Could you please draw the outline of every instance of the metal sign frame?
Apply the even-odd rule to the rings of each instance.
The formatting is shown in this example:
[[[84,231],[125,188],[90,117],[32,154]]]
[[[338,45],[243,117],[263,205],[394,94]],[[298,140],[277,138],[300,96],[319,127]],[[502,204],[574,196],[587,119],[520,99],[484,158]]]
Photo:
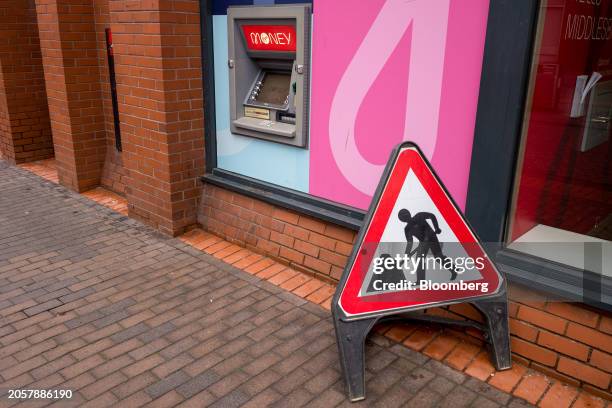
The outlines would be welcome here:
[[[365,338],[376,323],[382,320],[403,320],[408,319],[474,327],[483,331],[485,339],[490,347],[497,370],[511,369],[511,356],[509,338],[509,329],[506,282],[503,272],[497,270],[500,280],[499,289],[494,293],[466,299],[452,300],[404,307],[395,311],[383,310],[369,313],[365,316],[352,317],[347,315],[340,305],[340,299],[361,246],[372,221],[385,188],[400,154],[406,148],[415,149],[420,156],[431,174],[446,194],[452,205],[481,246],[480,240],[425,156],[415,143],[403,142],[394,149],[386,165],[345,268],[332,300],[332,313],[341,363],[350,400],[355,402],[365,398]],[[449,305],[457,303],[471,303],[484,315],[486,322],[485,326],[475,322],[446,319],[414,312],[429,308]],[[489,257],[490,262],[494,265],[493,260]]]
[[[119,116],[118,105],[117,88],[115,70],[114,55],[112,37],[112,32],[110,28],[105,28],[105,36],[109,74],[112,107],[116,150],[120,152],[122,151],[122,144],[120,123]]]

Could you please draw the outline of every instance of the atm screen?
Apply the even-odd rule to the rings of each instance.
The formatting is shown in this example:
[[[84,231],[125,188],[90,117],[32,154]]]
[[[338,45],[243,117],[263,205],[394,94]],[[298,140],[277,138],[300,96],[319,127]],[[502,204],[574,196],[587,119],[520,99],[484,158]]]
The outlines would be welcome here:
[[[281,106],[286,104],[289,93],[291,76],[290,73],[273,73],[267,72],[263,78],[261,88],[257,97],[256,98],[257,102],[271,104]]]

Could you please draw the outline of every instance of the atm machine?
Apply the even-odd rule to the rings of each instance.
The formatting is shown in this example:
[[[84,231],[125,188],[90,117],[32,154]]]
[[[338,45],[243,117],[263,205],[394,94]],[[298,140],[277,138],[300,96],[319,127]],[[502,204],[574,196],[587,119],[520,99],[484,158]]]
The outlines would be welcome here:
[[[310,33],[310,20],[311,10],[309,4],[266,6],[237,6],[228,8],[228,55],[230,102],[230,128],[232,133],[300,147],[307,147],[308,137]]]

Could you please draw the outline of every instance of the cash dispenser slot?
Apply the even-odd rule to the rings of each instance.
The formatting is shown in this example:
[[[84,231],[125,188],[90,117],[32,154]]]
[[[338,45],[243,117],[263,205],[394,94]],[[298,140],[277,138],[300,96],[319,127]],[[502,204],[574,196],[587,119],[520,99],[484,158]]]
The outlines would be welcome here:
[[[307,147],[308,125],[308,73],[307,66],[309,55],[310,31],[309,33],[310,5],[293,5],[291,6],[240,6],[228,8],[229,52],[228,66],[230,71],[230,126],[233,133],[301,147]]]

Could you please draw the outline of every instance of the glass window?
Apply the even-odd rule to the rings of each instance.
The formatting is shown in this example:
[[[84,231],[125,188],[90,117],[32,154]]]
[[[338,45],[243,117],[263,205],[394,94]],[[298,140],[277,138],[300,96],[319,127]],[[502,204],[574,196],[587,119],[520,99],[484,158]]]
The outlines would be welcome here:
[[[574,267],[612,276],[612,204],[611,181],[612,170],[610,137],[612,116],[612,0],[549,0],[542,2],[534,52],[534,58],[527,103],[507,240],[511,248]]]

